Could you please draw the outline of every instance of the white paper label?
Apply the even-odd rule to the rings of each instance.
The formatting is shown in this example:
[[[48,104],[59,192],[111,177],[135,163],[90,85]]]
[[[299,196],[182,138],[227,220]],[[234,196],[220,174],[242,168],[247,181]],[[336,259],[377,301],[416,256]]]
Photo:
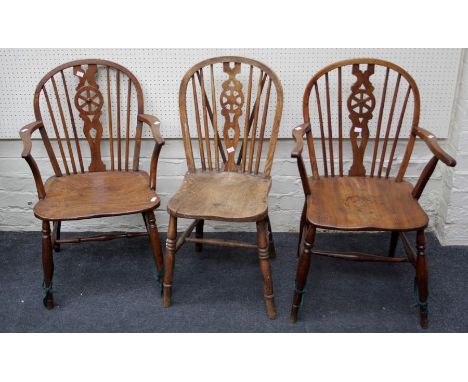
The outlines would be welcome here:
[[[354,131],[357,133],[361,133],[362,129],[363,128],[355,127]]]
[[[85,76],[84,75],[83,71],[77,71],[76,74],[77,76],[81,77]]]
[[[230,153],[234,152],[235,151],[234,147],[229,147],[228,149],[227,147],[227,152]]]

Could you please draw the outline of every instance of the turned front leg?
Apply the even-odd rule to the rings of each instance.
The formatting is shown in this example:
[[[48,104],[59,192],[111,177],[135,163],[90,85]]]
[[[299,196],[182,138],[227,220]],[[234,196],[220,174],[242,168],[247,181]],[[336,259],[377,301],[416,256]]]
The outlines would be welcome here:
[[[269,253],[267,235],[267,226],[266,221],[257,222],[257,233],[258,253],[260,268],[262,274],[263,280],[264,298],[267,310],[268,317],[271,319],[276,319],[276,312],[274,299],[272,277],[270,264],[269,259],[270,256]]]
[[[177,234],[177,218],[173,216],[170,216],[166,244],[166,249],[165,270],[163,286],[163,306],[168,308],[171,304],[172,286],[173,275],[175,260],[176,238]]]
[[[303,299],[303,295],[305,291],[305,287],[310,266],[310,259],[312,248],[315,238],[316,228],[312,226],[305,226],[305,238],[301,253],[299,257],[296,276],[295,288],[291,310],[290,318],[292,322],[296,322],[299,308],[300,308]]]
[[[43,300],[44,306],[48,309],[52,309],[54,306],[52,288],[52,283],[54,268],[52,249],[52,245],[50,225],[49,221],[42,221],[42,261],[44,277],[43,286],[45,295]]]

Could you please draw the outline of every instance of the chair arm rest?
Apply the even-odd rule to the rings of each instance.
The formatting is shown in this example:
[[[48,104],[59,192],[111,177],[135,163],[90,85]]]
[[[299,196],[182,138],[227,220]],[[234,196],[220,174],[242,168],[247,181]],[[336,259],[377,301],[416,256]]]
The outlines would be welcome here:
[[[33,174],[39,199],[43,199],[45,196],[45,191],[44,186],[40,172],[36,162],[31,154],[32,144],[31,136],[33,132],[42,127],[43,127],[42,121],[37,121],[27,125],[20,129],[19,133],[23,143],[23,147],[22,156],[27,162]]]
[[[310,195],[310,189],[307,174],[302,156],[303,146],[303,138],[304,134],[310,131],[310,122],[306,122],[296,127],[292,131],[292,135],[296,142],[296,145],[291,153],[291,157],[297,159],[298,168],[300,175],[303,188],[305,195]]]
[[[33,132],[42,127],[43,127],[43,125],[42,121],[36,121],[34,122],[29,124],[20,129],[19,133],[22,141],[23,142],[23,146],[22,157],[25,158],[30,155],[32,146],[31,136]]]
[[[296,141],[296,145],[291,153],[291,157],[293,158],[297,158],[302,155],[303,147],[303,138],[304,134],[310,131],[310,123],[306,122],[296,127],[292,130],[292,135],[293,137]]]
[[[419,127],[415,129],[415,134],[424,141],[436,158],[444,163],[448,166],[453,167],[456,165],[456,160],[443,150],[438,143],[437,138],[433,134],[426,130]]]
[[[160,145],[164,145],[166,143],[165,142],[160,133],[160,122],[158,118],[154,116],[145,114],[139,114],[137,118],[139,120],[138,121],[146,123],[151,129],[155,142]]]

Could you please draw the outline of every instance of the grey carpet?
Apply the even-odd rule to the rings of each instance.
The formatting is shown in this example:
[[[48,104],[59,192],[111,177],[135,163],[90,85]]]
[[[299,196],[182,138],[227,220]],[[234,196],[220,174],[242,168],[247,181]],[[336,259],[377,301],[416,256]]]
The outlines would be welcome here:
[[[61,252],[55,255],[55,310],[48,311],[43,307],[41,284],[42,279],[40,233],[0,232],[0,332],[420,332],[417,309],[412,307],[414,301],[413,286],[414,270],[408,263],[393,264],[360,263],[313,256],[305,300],[296,325],[288,322],[297,260],[295,253],[297,234],[275,233],[275,239],[278,256],[272,263],[274,285],[278,315],[275,321],[268,320],[265,313],[260,272],[255,251],[212,247],[206,246],[202,253],[193,253],[193,245],[186,244],[177,255],[174,283],[173,306],[167,309],[163,308],[147,238],[124,239],[107,242],[63,245]],[[467,295],[468,247],[441,247],[433,235],[428,235],[428,255],[430,286],[429,312],[430,324],[428,331],[439,332],[468,332],[468,300]],[[340,234],[318,233],[316,242],[317,248],[367,251],[382,254],[388,249],[389,234]],[[255,241],[255,234],[250,233],[208,235]],[[402,255],[402,248],[400,243],[397,252]]]

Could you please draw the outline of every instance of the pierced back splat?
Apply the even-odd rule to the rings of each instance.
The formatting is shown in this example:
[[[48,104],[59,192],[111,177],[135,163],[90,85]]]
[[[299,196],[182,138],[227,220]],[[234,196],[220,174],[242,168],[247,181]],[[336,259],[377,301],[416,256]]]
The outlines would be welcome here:
[[[347,175],[352,176],[389,177],[394,176],[397,182],[402,181],[410,159],[415,139],[413,131],[419,124],[420,106],[420,98],[417,86],[413,78],[402,68],[388,61],[370,58],[339,61],[326,67],[312,77],[305,90],[303,101],[303,112],[304,120],[312,125],[306,136],[313,178],[317,179],[321,176],[344,176],[348,164],[349,168]],[[397,150],[401,129],[406,125],[410,131],[406,150]],[[399,155],[401,160],[396,170],[391,169]],[[352,158],[346,157],[348,147],[352,153]],[[323,164],[323,171],[318,170]],[[316,156],[321,152],[321,158]]]
[[[353,64],[352,74],[356,77],[356,81],[351,88],[352,92],[349,97],[347,103],[349,114],[352,124],[350,132],[350,136],[353,154],[353,162],[349,171],[349,175],[354,176],[364,176],[366,172],[363,162],[364,158],[364,154],[367,144],[369,136],[368,121],[372,119],[372,115],[375,105],[375,98],[373,94],[374,88],[370,81],[370,77],[374,72],[374,64],[369,64],[366,71],[361,71],[358,64]],[[360,136],[360,142],[357,141]]]
[[[37,85],[34,97],[34,110],[36,119],[44,122],[44,127],[40,130],[43,141],[56,176],[103,171],[137,171],[139,167],[139,159],[142,136],[142,122],[137,120],[137,115],[145,113],[142,89],[137,79],[128,69],[114,62],[96,59],[85,59],[65,63],[47,73]],[[103,143],[108,137],[108,145]],[[89,157],[89,163],[85,163]]]
[[[229,75],[229,79],[224,82],[222,86],[223,91],[220,96],[220,101],[222,109],[221,113],[225,119],[223,131],[224,140],[226,145],[228,158],[224,168],[228,171],[237,171],[237,166],[235,160],[235,155],[240,134],[239,122],[239,118],[242,114],[242,109],[244,102],[244,96],[242,90],[242,84],[236,79],[236,75],[240,73],[241,67],[240,63],[234,63],[233,67],[227,62],[223,64],[223,71]]]
[[[76,107],[79,112],[80,117],[84,123],[83,132],[89,144],[91,153],[91,161],[89,168],[89,172],[105,171],[106,168],[101,158],[101,148],[102,126],[100,120],[103,104],[103,97],[94,78],[97,70],[97,65],[89,65],[86,71],[80,66],[73,67],[75,75],[79,76],[80,80],[76,90],[74,101]]]
[[[224,56],[206,60],[194,66],[185,74],[180,85],[179,98],[180,119],[187,163],[189,171],[194,172],[198,166],[204,171],[232,171],[257,175],[269,176],[271,170],[282,111],[283,95],[281,84],[275,73],[265,65],[257,61],[237,56]],[[218,120],[219,128],[223,130],[218,132]],[[262,156],[262,151],[267,154]]]

